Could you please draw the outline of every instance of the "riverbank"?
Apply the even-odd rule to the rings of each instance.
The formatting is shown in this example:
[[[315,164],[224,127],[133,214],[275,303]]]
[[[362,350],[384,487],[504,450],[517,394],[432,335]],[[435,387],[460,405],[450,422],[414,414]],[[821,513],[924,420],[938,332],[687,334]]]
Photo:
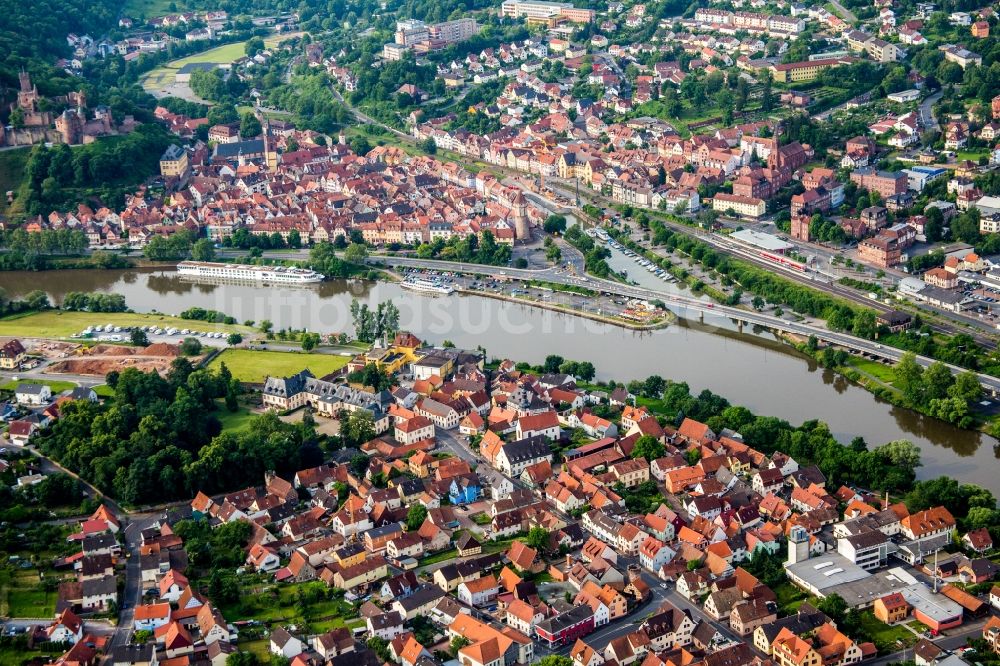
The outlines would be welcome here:
[[[830,345],[821,347],[812,340],[803,340],[800,336],[785,335],[779,336],[799,352],[812,358],[820,365],[831,370],[880,399],[900,408],[911,410],[933,419],[939,420],[959,429],[982,432],[994,437],[1000,433],[1000,406],[991,400],[983,400],[982,392],[975,391],[970,395],[960,395],[957,379],[938,391],[943,395],[924,404],[915,404],[908,399],[899,385],[901,380],[896,365],[887,364],[874,359],[841,350],[830,353],[834,348]],[[922,374],[912,381],[929,380]]]
[[[471,289],[458,289],[457,292],[472,295],[521,304],[541,309],[579,317],[635,331],[649,331],[664,328],[678,319],[672,312],[667,311],[659,318],[647,324],[625,320],[620,318],[606,316],[581,310],[550,304],[529,299],[525,299],[491,292]]]

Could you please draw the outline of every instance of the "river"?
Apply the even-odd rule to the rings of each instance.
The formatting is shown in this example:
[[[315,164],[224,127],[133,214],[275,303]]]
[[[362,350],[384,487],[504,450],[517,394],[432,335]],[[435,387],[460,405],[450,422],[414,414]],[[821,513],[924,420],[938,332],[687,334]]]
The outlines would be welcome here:
[[[426,296],[389,284],[339,280],[301,288],[259,288],[237,285],[196,284],[180,279],[172,270],[140,269],[121,271],[86,270],[0,273],[0,285],[14,299],[36,288],[46,291],[57,304],[68,291],[97,291],[123,294],[131,309],[175,314],[193,305],[222,311],[242,321],[270,319],[277,328],[305,328],[322,333],[352,331],[349,307],[353,298],[372,304],[390,299],[399,306],[401,326],[433,344],[449,340],[461,347],[485,347],[489,358],[505,357],[539,364],[549,353],[595,363],[599,379],[633,380],[657,374],[669,379],[687,382],[695,392],[707,388],[762,415],[774,415],[796,424],[814,418],[826,422],[841,442],[860,435],[872,446],[903,437],[921,446],[924,465],[918,472],[922,478],[944,475],[985,486],[1000,495],[1000,479],[995,473],[994,439],[982,433],[965,431],[884,402],[780,342],[770,332],[737,332],[728,320],[703,323],[683,320],[663,330],[639,332],[576,317],[479,296]]]

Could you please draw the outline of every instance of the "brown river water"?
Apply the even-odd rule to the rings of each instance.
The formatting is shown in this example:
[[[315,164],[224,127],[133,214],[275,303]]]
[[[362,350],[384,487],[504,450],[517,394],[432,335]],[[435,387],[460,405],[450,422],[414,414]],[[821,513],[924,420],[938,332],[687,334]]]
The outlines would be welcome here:
[[[408,291],[392,284],[337,280],[304,287],[258,287],[230,284],[201,284],[182,280],[170,269],[139,269],[120,271],[88,270],[0,273],[0,285],[12,298],[40,288],[57,304],[68,291],[121,293],[134,311],[176,314],[193,305],[221,311],[242,321],[270,319],[277,328],[304,328],[322,333],[352,331],[349,309],[352,298],[372,304],[391,299],[401,310],[401,327],[434,344],[448,339],[460,347],[484,346],[489,357],[504,357],[538,363],[551,353],[575,360],[590,360],[597,369],[598,379],[627,381],[655,374],[689,384],[694,392],[707,388],[762,415],[774,415],[796,424],[814,418],[826,422],[841,442],[860,435],[872,446],[903,437],[921,446],[924,465],[917,473],[922,478],[944,475],[990,488],[1000,494],[995,438],[977,432],[965,431],[881,401],[778,341],[769,332],[738,332],[729,320],[699,322],[682,320],[662,330],[639,332],[534,307],[471,295],[432,296]]]

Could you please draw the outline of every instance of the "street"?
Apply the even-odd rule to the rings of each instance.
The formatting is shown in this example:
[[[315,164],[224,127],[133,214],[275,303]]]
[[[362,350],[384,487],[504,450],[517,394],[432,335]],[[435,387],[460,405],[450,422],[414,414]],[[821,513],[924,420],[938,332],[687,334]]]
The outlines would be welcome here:
[[[437,429],[436,434],[438,447],[466,461],[471,465],[477,465],[482,463],[468,446],[460,440],[461,435],[457,431],[451,430]]]
[[[934,116],[932,111],[933,105],[937,103],[943,95],[943,91],[938,92],[925,98],[920,104],[919,109],[920,119],[924,126],[930,129],[940,129],[940,124]]]
[[[837,0],[831,0],[831,3],[836,10],[840,13],[843,19],[852,24],[857,23],[857,18],[855,14],[844,6]]]
[[[134,622],[134,610],[142,597],[141,564],[139,553],[139,547],[141,543],[141,532],[155,523],[159,516],[146,514],[142,517],[136,517],[128,520],[123,530],[125,544],[122,557],[126,557],[124,590],[119,607],[119,622],[109,643],[109,651],[117,646],[127,644],[133,632]]]

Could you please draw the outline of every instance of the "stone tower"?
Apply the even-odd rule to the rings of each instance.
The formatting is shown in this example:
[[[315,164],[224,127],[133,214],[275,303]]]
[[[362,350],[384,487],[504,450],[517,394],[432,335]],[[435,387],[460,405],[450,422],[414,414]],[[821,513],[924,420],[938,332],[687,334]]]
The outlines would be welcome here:
[[[38,91],[36,87],[32,85],[29,73],[22,69],[19,73],[19,89],[17,106],[27,114],[37,112]]]
[[[60,133],[63,142],[69,145],[75,145],[82,142],[83,134],[83,119],[82,114],[75,109],[66,109],[62,114],[57,117],[55,122],[56,130]]]
[[[19,109],[23,114],[23,124],[27,127],[41,127],[50,125],[52,121],[52,116],[51,112],[39,110],[38,104],[40,97],[36,87],[32,84],[29,73],[22,69],[19,74],[19,89],[16,102],[10,106],[11,110]]]
[[[516,240],[531,240],[531,232],[527,212],[527,201],[522,191],[518,192],[512,203],[512,209]]]

